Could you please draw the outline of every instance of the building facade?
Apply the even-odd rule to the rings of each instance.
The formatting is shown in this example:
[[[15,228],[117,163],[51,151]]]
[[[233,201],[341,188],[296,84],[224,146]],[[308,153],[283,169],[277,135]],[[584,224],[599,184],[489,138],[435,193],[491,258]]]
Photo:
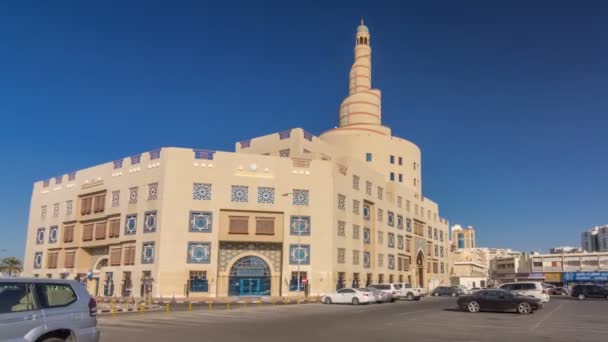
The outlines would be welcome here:
[[[440,217],[438,204],[422,195],[421,151],[414,143],[391,135],[391,129],[381,124],[381,92],[371,87],[371,39],[368,28],[362,24],[356,29],[355,60],[350,71],[349,93],[339,108],[339,126],[317,136],[298,128],[238,142],[234,152],[165,147],[35,183],[32,195],[27,236],[24,274],[41,277],[81,279],[93,295],[127,297],[167,297],[282,296],[317,295],[345,287],[360,287],[370,283],[408,282],[428,289],[449,281],[448,262],[449,246],[448,221]]]
[[[469,249],[476,248],[475,231],[472,226],[468,226],[467,228],[463,228],[459,225],[454,225],[451,229],[451,236],[453,249]]]
[[[597,226],[589,230],[582,233],[581,238],[581,246],[584,251],[591,252],[608,252],[608,224],[603,226]]]
[[[527,264],[531,273],[542,276],[543,281],[561,286],[571,287],[576,284],[591,284],[608,285],[608,252],[596,252],[592,253],[545,254],[534,254],[525,256]]]

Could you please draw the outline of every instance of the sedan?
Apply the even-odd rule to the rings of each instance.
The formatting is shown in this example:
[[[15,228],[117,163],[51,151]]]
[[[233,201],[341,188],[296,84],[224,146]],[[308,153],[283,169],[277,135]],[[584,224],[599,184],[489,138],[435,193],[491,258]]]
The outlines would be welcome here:
[[[368,289],[343,288],[334,293],[327,294],[322,297],[323,303],[328,304],[336,303],[343,304],[351,304],[355,305],[362,304],[367,304],[376,301],[375,297]]]
[[[532,297],[519,295],[503,290],[495,289],[493,290],[484,290],[478,291],[471,295],[460,297],[457,302],[458,305],[461,310],[476,313],[482,311],[515,311],[521,314],[529,314],[543,307],[539,299]]]
[[[374,297],[377,303],[388,303],[393,302],[393,300],[392,295],[383,291],[371,287],[366,289],[371,292]]]

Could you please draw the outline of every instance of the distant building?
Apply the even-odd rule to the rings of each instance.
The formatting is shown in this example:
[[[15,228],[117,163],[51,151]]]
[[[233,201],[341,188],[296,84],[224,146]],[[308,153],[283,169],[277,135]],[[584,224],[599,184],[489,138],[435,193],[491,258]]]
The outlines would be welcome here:
[[[582,233],[581,238],[581,245],[582,249],[588,252],[608,252],[608,225],[603,226],[596,226],[589,230]]]
[[[475,248],[476,246],[475,235],[475,231],[472,226],[467,226],[469,227],[463,229],[460,225],[455,225],[451,227],[452,239],[452,246],[456,249]]]
[[[559,254],[578,253],[582,253],[583,249],[577,247],[567,246],[562,246],[558,247],[555,247],[550,249],[550,254]]]
[[[608,252],[596,252],[592,253],[545,254],[540,254],[524,255],[524,261],[530,269],[530,273],[542,276],[545,282],[563,286],[571,286],[578,283],[593,283],[601,285],[608,285]]]

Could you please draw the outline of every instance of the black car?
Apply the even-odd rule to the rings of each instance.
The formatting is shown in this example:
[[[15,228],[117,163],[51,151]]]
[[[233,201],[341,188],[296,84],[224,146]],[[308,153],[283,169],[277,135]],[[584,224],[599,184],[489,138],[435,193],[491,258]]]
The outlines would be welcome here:
[[[450,296],[454,297],[459,296],[464,294],[463,290],[459,287],[439,286],[432,291],[431,295],[434,296]]]
[[[475,313],[482,311],[516,311],[521,314],[528,314],[542,308],[541,300],[528,296],[523,296],[500,289],[494,289],[490,290],[484,290],[478,291],[471,295],[460,297],[457,302],[460,309],[468,312]]]
[[[596,285],[575,285],[571,292],[571,296],[582,300],[586,298],[604,298],[608,299],[608,288]]]

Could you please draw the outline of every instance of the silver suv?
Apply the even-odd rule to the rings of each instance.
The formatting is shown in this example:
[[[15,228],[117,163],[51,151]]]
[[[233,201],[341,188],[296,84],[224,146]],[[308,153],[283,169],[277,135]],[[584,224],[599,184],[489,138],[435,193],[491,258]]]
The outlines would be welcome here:
[[[89,295],[85,287],[76,281],[36,278],[0,278],[0,341],[24,341],[57,342],[62,341],[95,342],[99,341],[100,333],[97,327],[97,308],[95,300]]]

